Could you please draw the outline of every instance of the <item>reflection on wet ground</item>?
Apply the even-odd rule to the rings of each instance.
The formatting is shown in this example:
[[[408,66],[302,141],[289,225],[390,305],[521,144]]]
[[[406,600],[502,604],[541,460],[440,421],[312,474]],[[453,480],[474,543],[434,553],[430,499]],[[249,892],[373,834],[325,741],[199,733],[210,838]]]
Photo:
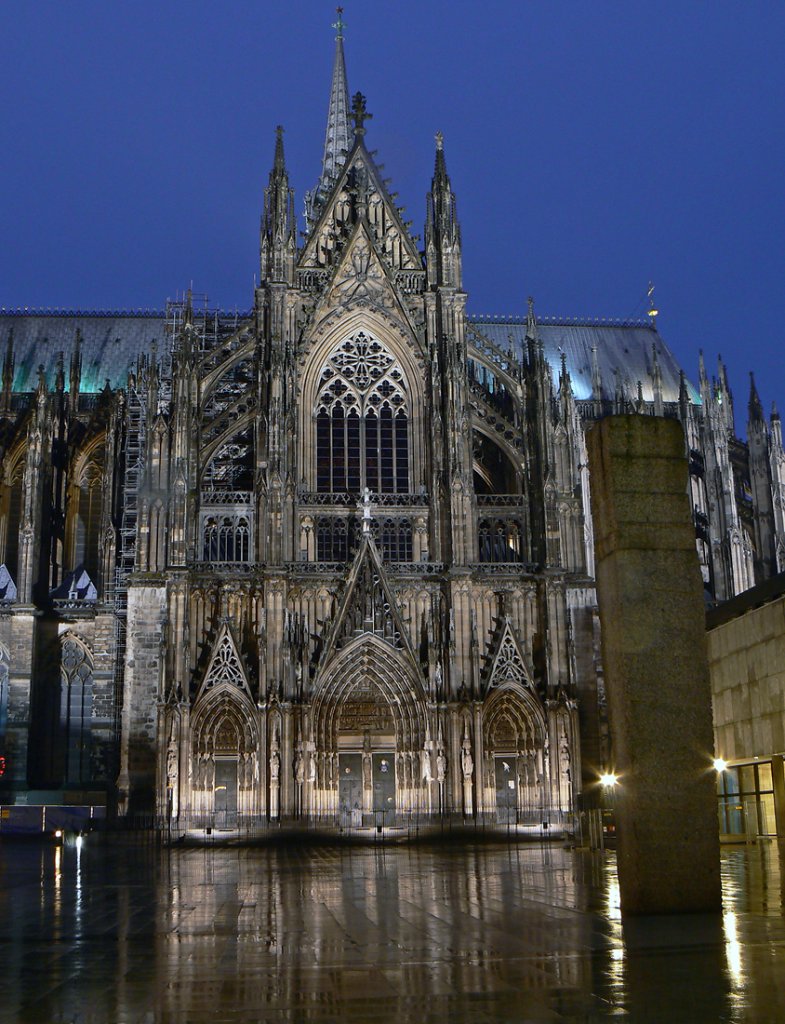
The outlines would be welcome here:
[[[165,849],[135,846],[107,847],[92,840],[63,848],[9,844],[0,847],[0,920],[2,924],[1,1021],[82,1023],[113,1022],[369,1022],[628,1021],[656,1023],[785,1022],[785,920],[782,883],[785,849],[771,843],[723,851],[724,916],[621,920],[613,857],[550,846],[316,847]]]

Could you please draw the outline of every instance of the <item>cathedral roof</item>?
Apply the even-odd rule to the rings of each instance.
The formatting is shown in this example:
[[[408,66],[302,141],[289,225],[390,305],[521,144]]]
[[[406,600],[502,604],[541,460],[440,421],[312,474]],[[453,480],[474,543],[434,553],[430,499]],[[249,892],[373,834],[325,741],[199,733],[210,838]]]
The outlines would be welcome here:
[[[13,329],[14,392],[33,391],[37,384],[37,366],[44,364],[48,386],[54,386],[58,353],[63,352],[67,363],[75,344],[77,327],[82,334],[82,392],[99,392],[108,381],[113,388],[125,386],[129,369],[156,344],[160,353],[167,350],[165,313],[158,311],[130,312],[74,311],[52,312],[20,310],[0,313],[0,359],[5,351],[10,333]],[[539,317],[537,330],[557,386],[562,351],[565,355],[576,399],[591,398],[592,350],[595,346],[603,385],[603,398],[614,398],[617,372],[627,393],[634,399],[640,380],[644,399],[652,401],[653,344],[656,348],[663,384],[663,401],[678,401],[680,366],[658,332],[646,322],[581,321]],[[526,352],[526,321],[522,318],[469,317],[469,338],[475,331],[489,340],[495,348],[507,352],[511,346],[518,357]],[[698,391],[688,382],[688,391],[694,403],[700,402]]]
[[[663,402],[678,402],[681,367],[659,333],[646,321],[616,321],[561,319],[537,316],[537,330],[557,388],[563,352],[576,399],[592,398],[592,349],[596,348],[598,365],[602,379],[602,399],[613,399],[616,393],[617,376],[630,398],[635,398],[640,380],[645,401],[653,401],[653,345],[656,351],[662,378]],[[473,316],[469,318],[470,336],[472,328],[490,340],[496,348],[506,352],[511,348],[519,357],[527,351],[525,318],[513,318]],[[700,403],[699,391],[687,380],[688,392],[693,403]]]
[[[5,353],[11,330],[13,334],[14,371],[13,390],[17,392],[33,391],[37,384],[38,365],[44,365],[48,387],[54,387],[58,354],[63,351],[68,373],[68,360],[75,346],[77,328],[82,333],[82,346],[81,390],[86,393],[102,391],[108,379],[112,388],[125,387],[129,369],[136,364],[137,357],[150,352],[153,342],[157,343],[159,351],[164,351],[165,329],[165,316],[161,311],[130,312],[20,311],[10,312],[0,312],[0,359]]]

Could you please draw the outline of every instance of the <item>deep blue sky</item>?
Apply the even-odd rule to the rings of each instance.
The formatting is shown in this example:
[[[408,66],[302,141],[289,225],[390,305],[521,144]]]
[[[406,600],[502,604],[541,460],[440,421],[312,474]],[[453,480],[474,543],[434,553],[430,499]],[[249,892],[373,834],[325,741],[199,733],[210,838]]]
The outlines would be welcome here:
[[[764,405],[784,405],[782,325],[785,272],[785,5],[776,2],[538,3],[449,1],[345,2],[346,54],[350,89],[368,95],[369,139],[420,234],[433,162],[433,133],[442,130],[463,229],[465,282],[471,313],[521,314],[531,293],[541,314],[621,318],[644,312],[647,281],[654,279],[662,334],[694,380],[701,346],[712,374],[720,351],[729,366],[739,428],[745,426],[749,368],[755,370]],[[287,161],[299,208],[319,173],[333,49],[334,3],[317,1],[295,3],[140,0],[130,2],[8,3],[1,7],[0,118],[4,140],[0,174],[0,305],[84,308],[158,308],[190,283],[225,308],[249,308],[258,256],[258,221],[278,122],[284,124]]]

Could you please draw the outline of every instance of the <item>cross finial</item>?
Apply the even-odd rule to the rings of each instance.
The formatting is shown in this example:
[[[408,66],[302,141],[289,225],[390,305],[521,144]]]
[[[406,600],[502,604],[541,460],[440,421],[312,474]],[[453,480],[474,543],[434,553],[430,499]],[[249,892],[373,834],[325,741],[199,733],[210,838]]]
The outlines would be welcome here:
[[[437,150],[443,150],[443,143],[444,137],[442,131],[437,131],[435,134],[435,138],[436,146]]]
[[[336,9],[337,15],[337,21],[331,26],[337,31],[336,40],[343,40],[343,30],[345,26],[342,16],[343,12],[343,7],[339,5]]]
[[[362,93],[358,92],[353,96],[352,111],[352,116],[355,126],[355,136],[360,136],[365,134],[364,122],[374,116],[366,111],[366,98]]]
[[[650,322],[653,327],[656,326],[656,318],[658,314],[658,310],[655,305],[654,298],[654,294],[655,288],[654,283],[650,281],[648,286],[647,295],[649,303],[649,309],[647,312],[648,317],[650,318]]]

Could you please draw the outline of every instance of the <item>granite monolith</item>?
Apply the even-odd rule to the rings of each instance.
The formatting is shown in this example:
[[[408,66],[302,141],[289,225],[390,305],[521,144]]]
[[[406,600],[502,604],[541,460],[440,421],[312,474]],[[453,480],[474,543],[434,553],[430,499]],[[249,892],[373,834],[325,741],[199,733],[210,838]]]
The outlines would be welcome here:
[[[622,913],[633,914],[715,911],[721,908],[716,780],[714,772],[711,697],[707,657],[703,587],[695,545],[695,533],[688,497],[688,472],[682,428],[677,420],[637,415],[608,417],[595,425],[587,434],[596,550],[596,576],[602,635],[602,651],[617,781],[615,800],[618,837],[618,868]]]

